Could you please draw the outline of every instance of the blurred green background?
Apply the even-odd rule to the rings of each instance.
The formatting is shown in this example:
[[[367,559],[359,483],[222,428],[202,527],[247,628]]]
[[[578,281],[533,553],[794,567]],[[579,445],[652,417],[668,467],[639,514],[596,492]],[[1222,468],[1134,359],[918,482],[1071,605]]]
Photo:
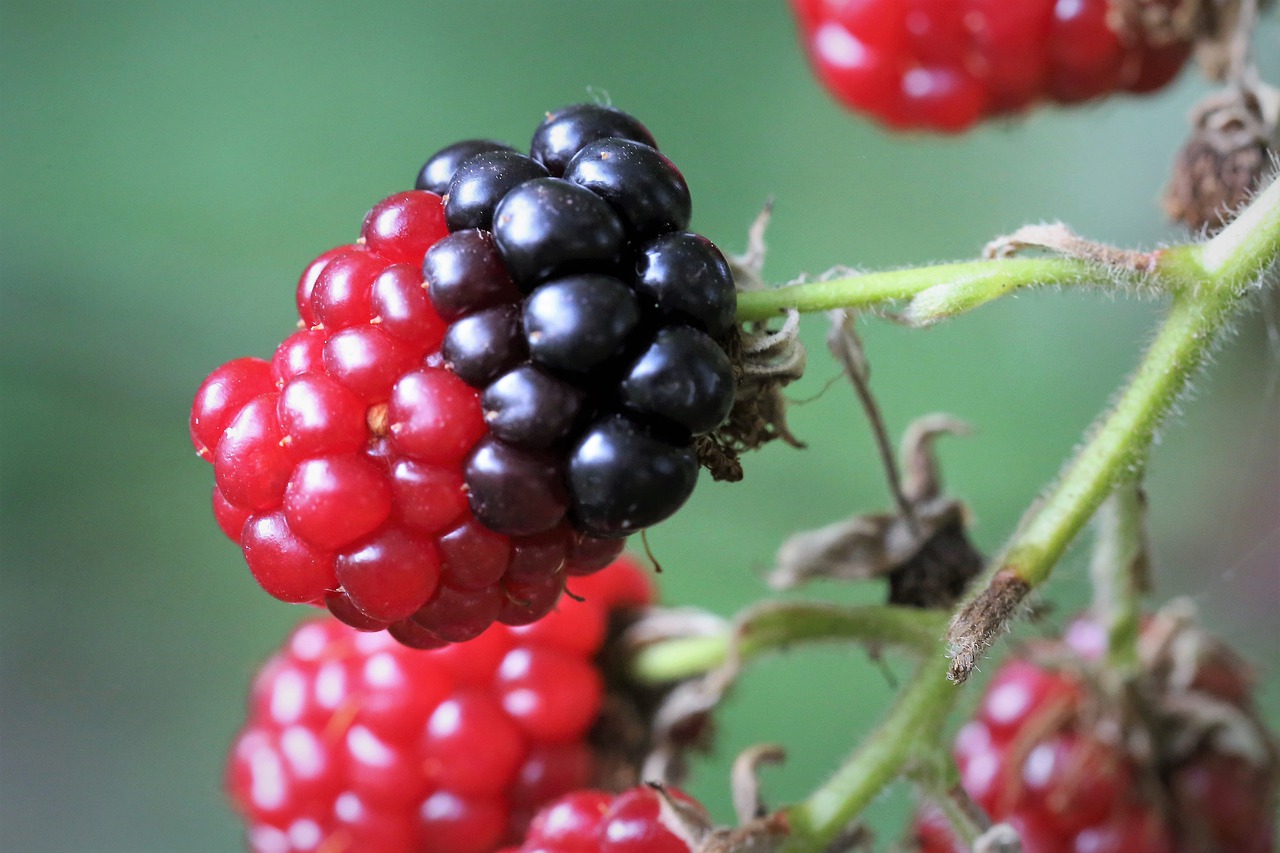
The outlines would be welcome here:
[[[0,850],[222,851],[240,847],[239,829],[219,795],[223,752],[239,721],[248,677],[304,612],[263,596],[208,512],[211,470],[193,455],[185,429],[191,395],[209,369],[239,354],[267,355],[292,326],[295,276],[320,251],[351,239],[372,203],[411,184],[421,160],[446,142],[483,134],[523,145],[546,109],[601,96],[641,117],[687,176],[695,197],[695,228],[735,252],[764,200],[776,200],[767,271],[775,282],[840,264],[879,268],[974,256],[987,239],[1030,221],[1059,218],[1088,236],[1135,247],[1179,238],[1162,220],[1156,202],[1191,103],[1207,89],[1192,71],[1161,96],[1037,114],[953,139],[891,137],[837,108],[811,80],[783,2],[241,2],[2,0],[0,13],[0,602]],[[943,443],[949,486],[973,508],[979,544],[995,550],[1132,364],[1160,306],[1047,291],[1021,296],[929,332],[909,332],[875,320],[863,325],[877,392],[895,434],[919,413],[946,410],[975,424],[975,435]],[[1280,718],[1280,391],[1275,306],[1248,318],[1154,452],[1150,495],[1161,596],[1191,595],[1216,629],[1240,645],[1272,680],[1262,696],[1270,720]],[[734,487],[703,482],[687,510],[652,533],[665,599],[729,614],[766,593],[760,578],[787,533],[888,504],[864,423],[849,392],[839,384],[792,412],[808,451],[773,446],[747,460],[747,479]],[[723,715],[719,752],[697,768],[691,789],[728,820],[727,765],[738,749],[763,740],[787,744],[792,760],[765,778],[774,803],[803,795],[874,722],[893,692],[860,651],[798,652],[752,669]],[[1048,591],[1059,620],[1087,597],[1080,551],[1063,564]],[[836,372],[810,320],[811,368],[792,396],[812,399]],[[893,839],[908,804],[903,791],[875,806],[882,839]],[[844,601],[875,601],[879,590],[829,586],[816,592]],[[1277,76],[1276,28],[1265,30],[1264,64]]]

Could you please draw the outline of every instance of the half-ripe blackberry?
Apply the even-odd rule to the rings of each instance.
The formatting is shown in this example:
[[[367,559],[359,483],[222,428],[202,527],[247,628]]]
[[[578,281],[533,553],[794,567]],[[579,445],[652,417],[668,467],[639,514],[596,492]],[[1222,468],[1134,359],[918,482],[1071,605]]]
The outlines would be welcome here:
[[[451,144],[436,152],[424,163],[419,172],[415,184],[416,189],[429,191],[442,196],[448,193],[450,183],[459,166],[465,161],[480,153],[503,150],[513,151],[512,147],[496,141],[487,139],[468,139]]]
[[[619,258],[626,238],[623,223],[607,202],[590,190],[557,178],[530,180],[514,189],[502,199],[494,216],[493,235],[504,261],[516,281],[527,291],[538,282],[556,274],[586,270],[610,272]]]
[[[618,109],[597,104],[577,104],[549,113],[535,131],[531,143],[531,156],[546,167],[552,176],[562,175],[570,161],[583,147],[599,139],[618,138],[633,140],[657,148],[657,144],[647,128],[632,116]]]
[[[525,302],[523,314],[523,329],[530,355],[536,363],[558,370],[579,373],[589,372],[621,354],[640,321],[640,311],[634,292],[618,279],[598,274],[582,274],[555,279],[539,286]]]
[[[670,443],[624,415],[611,415],[601,419],[587,429],[570,455],[568,472],[572,502],[572,517],[580,528],[593,535],[609,537],[627,536],[667,518],[685,502],[693,490],[698,475],[698,460],[691,446]]]
[[[674,232],[660,236],[641,246],[638,255],[635,288],[638,294],[651,300],[669,321],[689,324],[702,329],[714,338],[721,338],[732,328],[736,309],[736,290],[731,270],[723,255],[711,241],[701,235],[685,232]]]
[[[691,327],[675,325],[661,328],[631,367],[620,385],[622,403],[641,415],[657,417],[697,435],[705,434],[720,425],[729,414],[736,396],[732,365],[723,351],[708,335]]]
[[[444,208],[445,217],[449,230],[454,232],[470,228],[490,229],[496,207],[509,191],[527,181],[548,175],[546,169],[528,157],[511,150],[498,149],[476,154],[461,163],[451,178]]]
[[[564,179],[587,189],[608,201],[621,218],[631,241],[643,241],[658,235],[687,227],[691,216],[691,198],[687,183],[672,162],[649,145],[625,139],[608,138],[595,141],[584,147],[569,163],[564,174]]]
[[[719,425],[734,394],[726,354],[735,312],[734,284],[725,259],[706,238],[686,232],[691,204],[685,180],[635,119],[613,108],[579,105],[551,115],[535,134],[532,158],[486,140],[468,140],[439,150],[422,168],[417,189],[393,194],[372,207],[353,242],[326,252],[307,265],[293,290],[302,327],[280,344],[270,362],[244,358],[218,368],[201,387],[191,409],[191,437],[198,454],[215,465],[214,512],[222,531],[239,542],[255,578],[277,598],[323,606],[360,631],[385,629],[402,642],[423,649],[439,648],[482,632],[491,621],[529,625],[554,607],[567,579],[597,571],[621,551],[623,538],[669,516],[689,497],[699,472],[693,439]]]

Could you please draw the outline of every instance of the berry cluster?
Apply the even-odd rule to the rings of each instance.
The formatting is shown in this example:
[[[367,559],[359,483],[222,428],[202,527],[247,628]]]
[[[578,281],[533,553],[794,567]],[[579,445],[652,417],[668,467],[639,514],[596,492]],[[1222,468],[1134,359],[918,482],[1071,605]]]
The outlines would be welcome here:
[[[1116,742],[1117,729],[1098,715],[1108,702],[1094,690],[1086,675],[1089,665],[1100,657],[1106,640],[1098,624],[1081,620],[1070,627],[1063,642],[1036,649],[1038,657],[1055,661],[1052,669],[1028,657],[1009,660],[995,675],[983,697],[977,715],[956,735],[955,754],[963,787],[994,821],[1007,822],[1019,832],[1024,853],[1193,853],[1201,851],[1273,852],[1275,792],[1267,757],[1242,755],[1231,737],[1214,737],[1215,725],[1172,739],[1183,754],[1161,756],[1140,760]],[[1227,709],[1228,715],[1244,719],[1251,685],[1237,662],[1220,647],[1201,657],[1189,682],[1179,687],[1174,705],[1182,709],[1199,706]],[[915,828],[920,853],[962,853],[968,849],[955,838],[942,814],[932,807],[922,811]],[[1159,776],[1143,773],[1154,764]]]
[[[668,517],[690,496],[700,468],[692,440],[723,422],[734,400],[734,372],[720,343],[734,328],[736,289],[726,260],[711,242],[686,230],[692,205],[685,181],[637,119],[612,108],[583,104],[551,114],[535,131],[529,157],[497,143],[472,139],[443,148],[422,167],[416,189],[391,195],[368,213],[356,243],[326,251],[306,268],[295,291],[301,329],[284,341],[271,360],[240,358],[217,368],[200,387],[191,411],[191,437],[199,455],[215,466],[214,514],[225,533],[240,545],[254,577],[267,592],[285,601],[324,604],[341,620],[362,630],[388,629],[400,641],[425,649],[473,638],[495,621],[514,626],[534,621],[552,608],[568,576],[596,571],[621,553],[624,537]]]
[[[807,53],[824,85],[848,108],[872,115],[891,128],[960,132],[983,118],[1015,113],[1042,99],[1069,105],[1119,91],[1146,93],[1161,88],[1174,78],[1192,51],[1187,37],[1170,32],[1157,33],[1143,25],[1149,18],[1171,18],[1185,0],[897,0],[792,0]]]
[[[574,791],[547,806],[534,818],[523,845],[517,848],[506,848],[499,853],[690,853],[694,846],[672,826],[661,819],[664,806],[663,795],[679,800],[686,807],[701,811],[701,806],[678,791],[668,788],[662,793],[648,787],[636,787],[615,795],[593,790]]]
[[[649,604],[652,591],[639,568],[625,560],[573,584],[581,600],[567,600],[538,624],[514,628],[496,625],[474,639],[428,655],[409,649],[381,633],[358,632],[332,619],[305,621],[259,674],[250,701],[248,722],[233,746],[227,776],[228,793],[248,824],[249,845],[257,853],[330,850],[375,853],[485,853],[521,837],[533,814],[551,800],[594,783],[596,758],[586,738],[604,702],[602,676],[592,663],[604,644],[609,617],[621,609]]]

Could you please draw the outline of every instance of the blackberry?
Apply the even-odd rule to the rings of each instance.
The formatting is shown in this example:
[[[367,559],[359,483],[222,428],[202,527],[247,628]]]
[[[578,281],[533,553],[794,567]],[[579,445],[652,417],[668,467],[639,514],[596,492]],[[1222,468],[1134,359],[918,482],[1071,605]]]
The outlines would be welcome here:
[[[551,611],[568,577],[597,571],[620,553],[625,537],[669,517],[689,498],[699,474],[694,440],[722,423],[734,398],[733,372],[723,348],[734,331],[735,289],[727,262],[711,242],[687,230],[692,206],[686,181],[638,120],[613,108],[579,104],[551,114],[535,133],[530,157],[490,140],[467,140],[445,147],[425,161],[414,190],[393,194],[370,210],[355,241],[324,253],[306,267],[294,290],[302,329],[286,338],[271,360],[238,359],[214,371],[196,394],[189,425],[196,452],[214,465],[213,509],[219,525],[242,549],[256,581],[277,598],[326,606],[337,618],[362,631],[387,630],[403,644],[430,650],[477,635],[493,622],[527,625]]]
[[[1146,0],[1138,5],[1114,0],[1025,0],[1014,4],[999,0],[962,0],[927,4],[912,0],[866,0],[856,3],[832,3],[825,0],[791,0],[805,50],[816,74],[828,91],[847,108],[873,117],[891,129],[959,133],[982,119],[1021,113],[1039,101],[1072,104],[1120,92],[1149,93],[1170,84],[1190,56],[1196,30],[1213,17],[1204,14],[1211,4],[1178,0]]]
[[[652,591],[637,564],[625,559],[592,577],[573,581],[577,600],[565,599],[543,623],[523,629],[496,625],[449,649],[423,655],[383,634],[360,633],[330,618],[303,621],[257,674],[243,725],[229,752],[224,787],[247,832],[247,847],[256,852],[303,850],[361,853],[484,853],[523,839],[534,812],[560,797],[593,784],[613,784],[614,757],[596,746],[593,730],[615,700],[608,693],[600,662],[608,657],[609,625],[652,602]],[[500,601],[450,592],[437,601],[489,620]],[[465,639],[452,619],[440,620],[430,606],[405,623],[442,631]],[[395,634],[412,636],[411,626]]]
[[[640,786],[616,794],[590,789],[575,790],[562,796],[545,806],[534,816],[522,846],[501,849],[497,853],[691,853],[702,846],[689,837],[687,822],[693,820],[709,827],[711,819],[702,805],[677,789],[665,788],[662,793],[649,786]],[[685,811],[682,821],[674,821],[662,803],[663,797],[679,801]]]

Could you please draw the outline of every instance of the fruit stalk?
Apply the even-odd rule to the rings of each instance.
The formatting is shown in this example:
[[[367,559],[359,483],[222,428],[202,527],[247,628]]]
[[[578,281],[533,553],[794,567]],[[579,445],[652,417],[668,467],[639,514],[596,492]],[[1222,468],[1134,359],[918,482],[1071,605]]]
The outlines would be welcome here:
[[[842,640],[891,645],[925,654],[933,650],[945,627],[945,613],[906,607],[873,605],[844,607],[820,603],[764,604],[739,617],[736,627],[715,635],[668,639],[645,645],[636,652],[629,666],[631,676],[640,683],[660,684],[701,675],[725,663],[732,648],[738,662],[742,663],[805,642],[829,642]]]
[[[946,661],[940,655],[924,659],[904,688],[882,724],[851,756],[828,781],[785,812],[792,832],[783,853],[817,853],[824,850],[884,788],[916,758],[936,754],[944,723],[959,692],[945,677]]]
[[[924,326],[976,308],[1004,295],[1034,286],[1113,286],[1117,275],[1124,286],[1150,286],[1138,272],[1128,269],[1106,276],[1098,265],[1076,258],[1049,257],[968,261],[849,276],[739,294],[737,318],[740,322],[761,321],[776,317],[786,308],[808,313],[842,308],[857,309],[878,309],[889,303],[911,299],[917,310],[907,309],[908,321]],[[948,296],[930,305],[930,296]]]

